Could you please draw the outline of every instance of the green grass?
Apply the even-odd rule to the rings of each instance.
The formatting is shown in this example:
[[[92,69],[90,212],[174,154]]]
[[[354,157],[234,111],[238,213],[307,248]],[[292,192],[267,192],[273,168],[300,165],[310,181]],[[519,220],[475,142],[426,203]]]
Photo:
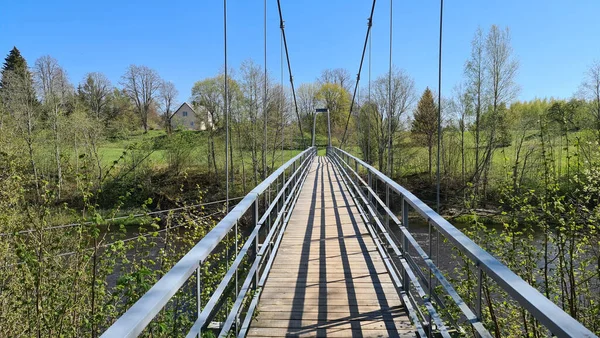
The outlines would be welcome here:
[[[151,143],[156,138],[166,135],[165,131],[151,130],[147,133],[139,132],[134,133],[126,139],[109,140],[101,144],[98,149],[98,153],[101,159],[103,167],[107,168],[113,165],[114,161],[118,160],[122,156],[124,151],[126,151],[128,147],[135,145],[141,145],[145,143]],[[163,150],[155,149],[153,153],[149,156],[148,161],[157,164],[166,164]]]
[[[151,153],[146,160],[147,165],[156,168],[167,167],[170,154],[168,149],[161,149],[162,144],[155,142],[166,135],[165,131],[150,131],[146,134],[138,132],[131,135],[129,138],[110,141],[107,141],[99,146],[98,152],[102,162],[103,167],[106,169],[110,168],[114,162],[119,160],[128,147],[136,145],[144,147],[144,149],[139,156],[146,154],[151,151]],[[194,143],[189,145],[192,147],[186,161],[186,165],[192,167],[208,167],[208,159],[207,148],[208,138],[205,132],[182,131],[177,133],[188,133]],[[277,149],[274,155],[274,159],[272,150],[268,151],[267,156],[267,163],[270,167],[273,162],[275,169],[301,152],[303,150],[284,150],[282,155],[281,149]],[[234,139],[233,159],[235,167],[240,167],[243,160],[247,172],[252,165],[252,155],[250,151],[246,150],[241,153],[237,148]],[[215,136],[215,156],[220,170],[225,162],[224,145],[224,139],[222,135]],[[259,166],[263,165],[260,151],[260,149],[258,155]],[[125,158],[131,159],[131,151],[129,151]]]
[[[165,168],[169,163],[170,151],[157,146],[155,141],[165,136],[165,131],[153,130],[146,134],[139,132],[132,134],[129,138],[104,142],[99,148],[99,152],[103,165],[107,170],[123,153],[129,146],[145,144],[152,152],[145,161],[151,168]],[[420,145],[413,140],[410,133],[405,132],[402,137],[395,145],[395,152],[394,159],[397,172],[404,177],[424,174],[428,168],[428,156],[427,147]],[[517,145],[515,135],[509,146],[495,149],[492,161],[492,170],[489,176],[494,179],[504,179],[515,163]],[[455,131],[445,131],[444,136],[444,161],[451,161],[450,167],[445,170],[455,177],[460,177],[461,170],[460,133]],[[194,141],[193,147],[186,162],[186,167],[202,168],[212,170],[208,166],[207,141],[207,134],[200,132],[186,132],[177,133],[187,133]],[[520,162],[522,164],[524,153],[533,148],[527,164],[530,169],[529,176],[531,180],[535,180],[540,164],[541,143],[536,130],[531,130],[523,146]],[[567,167],[567,154],[564,142],[558,135],[551,139],[554,146],[554,160],[558,171],[565,172]],[[243,160],[247,176],[251,170],[252,162],[252,155],[250,151],[246,150],[240,153],[237,142],[233,139],[234,145],[233,161],[237,171],[241,173],[241,165]],[[475,161],[474,150],[475,146],[474,135],[470,132],[465,132],[465,157],[467,172],[472,172]],[[586,141],[590,136],[588,131],[569,133],[570,142],[569,151],[571,157],[571,166],[575,167],[576,159],[573,155],[578,151],[575,145],[576,137]],[[215,141],[216,150],[215,154],[218,170],[222,171],[225,160],[223,135],[217,135]],[[302,150],[284,150],[283,155],[279,149],[275,153],[274,168],[279,167]],[[349,145],[343,148],[358,157],[364,158],[360,148],[355,145]],[[328,140],[326,135],[317,134],[316,143],[320,145],[326,144]],[[267,162],[270,167],[273,162],[273,155],[270,150],[267,155]],[[319,147],[318,156],[324,156],[326,151],[324,147]],[[258,166],[262,167],[260,149],[258,153]],[[435,168],[436,151],[434,146],[433,153],[433,165]],[[312,141],[309,133],[305,133],[306,141]],[[378,158],[374,157],[373,162],[378,168]]]

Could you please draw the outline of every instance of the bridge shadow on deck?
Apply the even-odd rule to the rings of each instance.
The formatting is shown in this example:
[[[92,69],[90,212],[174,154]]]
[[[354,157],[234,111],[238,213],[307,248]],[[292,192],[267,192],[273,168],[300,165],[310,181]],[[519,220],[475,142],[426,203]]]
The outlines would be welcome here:
[[[402,323],[407,316],[405,308],[400,303],[396,291],[390,291],[393,287],[381,261],[374,261],[374,257],[380,258],[360,216],[353,216],[357,211],[353,201],[333,164],[323,157],[317,157],[316,171],[313,181],[306,181],[304,189],[312,189],[310,207],[304,224],[289,224],[288,229],[294,226],[303,227],[302,232],[296,232],[292,235],[286,229],[286,236],[297,236],[302,239],[300,253],[300,257],[293,257],[294,262],[299,262],[298,266],[289,266],[289,276],[296,276],[295,285],[289,285],[289,292],[293,292],[293,299],[286,318],[276,314],[276,309],[271,309],[272,313],[261,318],[260,312],[255,327],[262,329],[261,334],[250,332],[250,336],[323,337],[329,336],[342,337],[401,337],[398,331],[398,319]],[[397,299],[392,306],[388,300],[387,295],[392,295]],[[411,335],[404,329],[402,337]],[[285,259],[292,259],[287,252]],[[380,276],[386,279],[385,284]],[[285,319],[287,324],[280,322]],[[272,297],[278,296],[273,292]]]

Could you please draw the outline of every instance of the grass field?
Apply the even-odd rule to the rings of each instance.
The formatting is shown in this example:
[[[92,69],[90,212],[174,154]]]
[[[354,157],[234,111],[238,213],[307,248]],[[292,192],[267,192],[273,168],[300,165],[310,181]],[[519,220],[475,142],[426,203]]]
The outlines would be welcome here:
[[[185,134],[186,142],[181,148],[161,141],[167,139],[165,131],[153,130],[145,134],[140,132],[131,135],[128,139],[108,141],[100,145],[99,152],[104,167],[108,168],[124,154],[122,153],[132,147],[142,149],[138,152],[146,157],[146,165],[158,169],[167,167],[174,156],[174,152],[180,151],[183,146],[189,148],[184,155],[186,167],[193,168],[208,168],[208,135],[204,132],[176,132],[173,137]],[[426,173],[428,169],[428,156],[427,147],[417,144],[408,133],[404,133],[395,145],[394,159],[396,171],[404,177]],[[448,131],[443,134],[442,165],[444,172],[454,177],[460,177],[462,164],[459,132]],[[527,168],[522,172],[534,181],[541,165],[541,143],[537,131],[529,132],[522,146],[518,165],[522,165],[527,156]],[[517,135],[512,135],[511,145],[495,148],[493,155],[490,176],[495,179],[501,179],[509,174],[516,162],[517,144]],[[568,165],[567,150],[564,137],[556,136],[550,139],[553,149],[554,162],[558,173],[566,171]],[[274,154],[269,150],[267,157],[268,165],[277,168],[302,150],[283,150],[277,149]],[[471,172],[475,165],[475,148],[474,135],[470,132],[465,132],[465,166],[467,172]],[[239,145],[234,142],[233,162],[237,172],[241,170],[242,160],[248,174],[252,164],[252,155],[249,150],[239,151]],[[582,151],[575,145],[575,140],[588,140],[592,135],[585,131],[569,133],[570,143],[568,149],[571,167],[576,164],[576,154]],[[225,158],[224,139],[222,135],[215,138],[216,151],[215,155],[219,170],[223,168]],[[344,149],[364,159],[359,147],[350,145]],[[316,135],[316,145],[327,145],[327,135]],[[318,156],[325,156],[325,147],[319,147]],[[436,147],[433,151],[433,166],[435,169],[436,157]],[[310,133],[305,133],[306,142],[311,142]],[[262,166],[260,150],[258,156],[259,166]],[[373,160],[375,167],[379,166],[376,156]]]
[[[208,166],[208,135],[204,132],[177,132],[172,136],[176,137],[181,133],[187,133],[187,138],[188,142],[180,147],[176,144],[172,145],[166,144],[161,144],[160,140],[167,137],[166,133],[161,130],[152,130],[147,133],[136,133],[131,135],[128,139],[122,140],[107,141],[100,145],[98,152],[104,168],[108,168],[113,165],[114,161],[118,161],[126,150],[130,154],[129,147],[139,148],[141,153],[146,154],[150,153],[146,160],[148,165],[159,168],[167,166],[170,158],[175,151],[180,151],[182,147],[189,147],[186,157],[186,164],[191,167],[204,167]],[[267,160],[269,167],[273,162],[275,169],[297,154],[302,150],[283,150],[283,156],[281,149],[278,148],[275,152],[268,151],[267,156]],[[251,165],[252,159],[252,152],[244,150],[241,154],[237,148],[237,144],[234,144],[233,160],[235,165],[241,165],[242,159],[246,166]],[[215,153],[216,161],[221,167],[224,162],[225,152],[224,137],[218,135],[215,139]]]

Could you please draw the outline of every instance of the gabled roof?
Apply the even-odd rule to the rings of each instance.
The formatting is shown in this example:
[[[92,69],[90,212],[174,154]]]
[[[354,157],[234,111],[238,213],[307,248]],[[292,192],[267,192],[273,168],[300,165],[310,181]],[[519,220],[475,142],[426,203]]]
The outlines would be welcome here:
[[[192,106],[186,102],[183,102],[176,110],[176,111],[175,115],[182,107],[187,106],[194,114],[195,116],[196,114],[196,112]]]

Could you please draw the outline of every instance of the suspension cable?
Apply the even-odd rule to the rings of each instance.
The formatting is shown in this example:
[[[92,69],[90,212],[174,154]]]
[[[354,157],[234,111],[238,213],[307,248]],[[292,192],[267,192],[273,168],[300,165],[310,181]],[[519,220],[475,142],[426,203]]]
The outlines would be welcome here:
[[[372,37],[373,36],[369,35],[369,55],[368,74],[368,101],[371,101],[371,79],[372,53]]]
[[[224,23],[224,89],[224,109],[226,125],[225,155],[226,187],[226,211],[229,212],[229,102],[228,79],[227,49],[227,0],[223,1],[224,9],[223,7]]]
[[[92,247],[84,248],[80,251],[76,251],[66,252],[54,255],[46,256],[42,257],[42,261],[52,258],[57,258],[69,256],[87,251],[92,251],[97,248],[106,248],[118,243],[124,243],[128,242],[144,237],[164,232],[184,226],[189,224],[185,223],[181,223],[171,227],[167,227],[156,231],[148,232],[143,234],[139,234],[136,236],[99,245],[96,248]],[[213,213],[196,218],[192,218],[193,221],[199,221],[205,219],[210,218],[216,215],[223,213],[223,211],[218,211]],[[21,261],[16,263],[0,266],[0,270],[6,268],[22,265],[26,263],[25,261]],[[158,238],[153,236],[152,238]],[[40,262],[38,259],[36,262]]]
[[[389,26],[390,30],[389,51],[389,62],[388,85],[388,104],[389,102],[388,111],[388,150],[387,167],[387,171],[388,177],[392,177],[391,159],[393,151],[392,146],[392,99],[391,95],[392,91],[392,54],[393,40],[392,36],[393,30],[393,0],[390,0],[390,21]]]
[[[153,211],[144,213],[140,213],[131,215],[119,216],[106,219],[102,220],[105,222],[111,222],[133,218],[156,215],[178,211],[196,208],[205,206],[218,204],[226,202],[228,200],[219,200],[215,201],[192,205],[174,208]],[[46,231],[64,229],[80,226],[93,224],[96,222],[90,221],[78,223],[73,223],[51,226],[39,229],[33,229],[21,230],[16,232],[10,233],[0,233],[0,237],[28,234],[40,231]],[[242,196],[240,197],[230,198],[229,201],[240,200],[246,196]]]
[[[372,53],[372,34],[369,37],[369,54],[368,77],[368,102],[371,106],[371,75]],[[371,149],[370,126],[370,117],[371,119],[370,107],[369,110],[365,113],[367,113],[367,162],[371,164]]]
[[[267,98],[268,92],[267,83],[268,79],[267,64],[267,0],[264,0],[264,71],[263,88],[264,92],[263,103],[263,126],[264,138],[262,150],[263,174],[263,180],[265,180],[267,176],[267,112]]]
[[[440,211],[440,186],[441,182],[440,175],[440,155],[442,127],[441,126],[442,121],[441,116],[441,100],[442,90],[441,86],[442,82],[442,44],[443,22],[443,0],[440,0],[440,6],[439,29],[439,44],[438,67],[438,113],[437,120],[438,118],[437,153],[437,165],[436,200],[437,202],[436,207],[438,214]]]
[[[361,141],[360,143],[361,138],[360,134],[361,134],[360,112],[361,105],[360,102],[360,87],[358,87],[357,96],[357,142],[359,149],[363,149],[361,147]],[[350,114],[352,111],[351,109]]]
[[[280,35],[280,69],[281,73],[280,82],[281,83],[280,102],[281,115],[282,141],[281,147],[282,155],[282,163],[285,163],[284,149],[285,139],[285,118],[284,114],[285,106],[284,78],[284,73],[283,50],[283,32]]]
[[[288,69],[293,97],[296,115],[298,120],[298,124],[302,139],[303,148],[306,148],[306,143],[304,134],[302,128],[301,120],[299,114],[293,78],[288,49],[286,36],[285,33],[285,26],[282,14],[280,0],[277,0],[279,16],[280,18],[280,28],[282,33]]]
[[[370,14],[367,25],[367,30],[359,67],[353,95],[348,116],[346,123],[345,128],[340,147],[342,148],[346,142],[346,138],[348,126],[352,112],[360,80],[360,76],[362,69],[363,64],[368,42],[369,40],[375,6],[376,4],[376,0],[373,1]]]

